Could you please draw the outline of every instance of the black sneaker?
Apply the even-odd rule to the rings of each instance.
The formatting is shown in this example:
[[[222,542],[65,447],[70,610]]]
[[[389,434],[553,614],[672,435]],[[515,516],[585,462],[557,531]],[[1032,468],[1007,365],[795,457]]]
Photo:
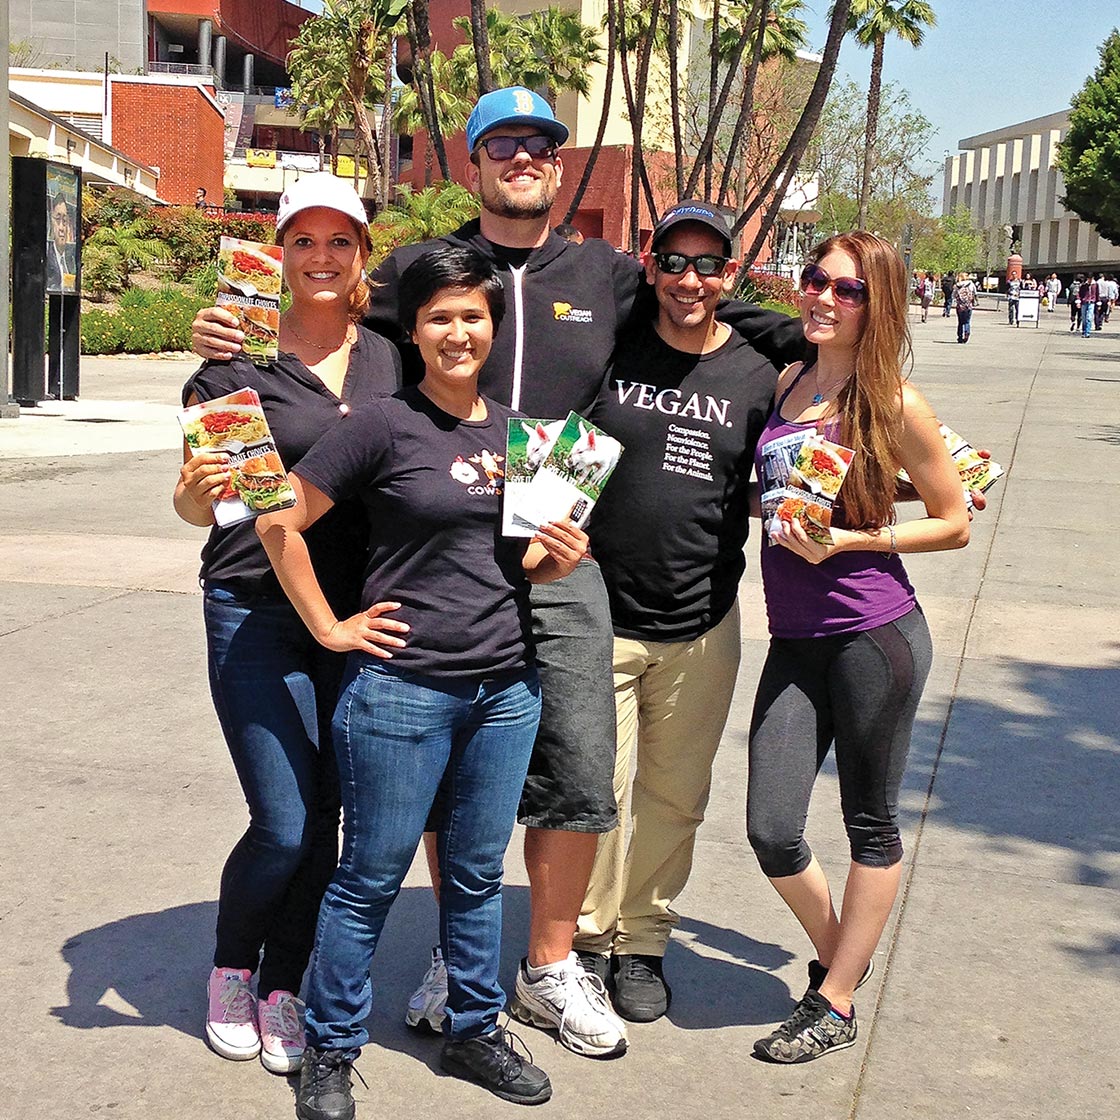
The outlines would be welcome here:
[[[613,980],[613,993],[612,1002],[618,1015],[631,1022],[652,1022],[663,1016],[670,1007],[672,992],[663,975],[663,957],[643,954],[613,955],[610,964]]]
[[[754,1043],[753,1051],[756,1056],[771,1062],[793,1064],[811,1061],[831,1051],[848,1048],[855,1044],[857,1028],[854,1006],[849,1019],[843,1019],[833,1011],[828,1001],[815,990],[810,990],[797,1005],[789,1018],[770,1035]]]
[[[611,968],[609,955],[576,949],[576,954],[580,968],[586,973],[598,977],[606,987],[609,981]]]
[[[828,974],[829,969],[821,964],[819,960],[813,959],[807,965],[809,979],[808,990],[819,991]],[[874,972],[874,961],[869,959],[869,963],[855,987],[859,989],[870,979]]]
[[[481,1085],[502,1099],[519,1104],[542,1104],[552,1096],[552,1086],[546,1073],[528,1061],[516,1054],[507,1041],[507,1033],[498,1026],[488,1034],[461,1040],[450,1039],[444,1043],[440,1059],[441,1068],[449,1074]]]
[[[295,1112],[299,1120],[354,1120],[355,1106],[351,1089],[352,1062],[344,1056],[345,1052],[337,1050],[318,1050],[308,1046],[304,1052]]]

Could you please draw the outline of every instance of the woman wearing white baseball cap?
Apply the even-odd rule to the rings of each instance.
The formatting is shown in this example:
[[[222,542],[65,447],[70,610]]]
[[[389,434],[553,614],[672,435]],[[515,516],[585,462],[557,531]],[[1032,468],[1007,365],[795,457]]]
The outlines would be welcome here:
[[[300,1067],[304,1047],[298,990],[310,955],[320,900],[337,864],[339,793],[329,729],[345,657],[325,651],[309,634],[280,587],[250,521],[222,529],[213,525],[212,502],[231,481],[227,455],[216,452],[192,456],[187,448],[173,505],[185,522],[210,528],[201,570],[212,699],[249,809],[250,827],[232,851],[222,872],[213,969],[208,979],[206,1037],[214,1052],[234,1061],[258,1057],[271,1072],[288,1073]],[[290,471],[325,432],[344,422],[352,409],[400,387],[400,363],[395,347],[357,324],[369,303],[365,267],[371,244],[362,200],[350,185],[328,173],[302,177],[281,196],[277,227],[292,304],[281,319],[278,359],[260,367],[240,353],[228,361],[207,361],[183,388],[183,405],[220,397],[248,386],[259,394],[284,465]],[[307,537],[316,574],[340,611],[351,614],[361,591],[368,535],[364,510],[357,502],[340,504]],[[399,625],[371,609],[371,630],[386,639]],[[249,986],[259,966],[256,994]]]

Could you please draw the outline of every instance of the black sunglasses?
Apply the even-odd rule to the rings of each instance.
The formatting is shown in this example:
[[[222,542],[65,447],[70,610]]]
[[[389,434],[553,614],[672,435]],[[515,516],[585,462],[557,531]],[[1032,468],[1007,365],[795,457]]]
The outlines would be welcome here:
[[[659,270],[670,275],[681,275],[691,266],[699,277],[706,278],[720,274],[729,261],[728,257],[706,254],[691,256],[679,253],[654,253],[653,258]]]
[[[807,264],[802,269],[799,285],[803,294],[820,295],[831,286],[838,302],[847,306],[862,306],[867,300],[867,285],[863,280],[853,277],[831,278],[826,270],[815,264]]]
[[[497,161],[506,161],[514,158],[518,151],[522,149],[533,159],[550,158],[556,156],[557,146],[555,141],[552,137],[542,134],[532,134],[518,137],[500,135],[481,140],[478,145],[485,150],[490,159]]]

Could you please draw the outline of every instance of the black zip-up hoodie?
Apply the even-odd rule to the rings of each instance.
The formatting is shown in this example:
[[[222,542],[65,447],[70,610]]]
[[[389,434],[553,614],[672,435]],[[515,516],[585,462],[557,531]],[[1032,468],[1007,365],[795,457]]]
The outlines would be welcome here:
[[[656,303],[637,262],[598,238],[575,246],[551,231],[544,245],[529,252],[522,268],[511,267],[508,253],[483,236],[477,218],[446,237],[396,249],[372,275],[372,303],[364,325],[397,343],[403,356],[405,383],[417,383],[424,372],[417,349],[400,330],[397,295],[399,275],[417,258],[443,245],[471,246],[491,261],[502,280],[506,296],[506,315],[480,376],[479,391],[532,417],[562,418],[570,409],[586,414],[602,383],[616,340],[630,322],[656,317]],[[804,341],[799,321],[747,303],[722,304],[718,318],[728,322],[779,369],[803,356]]]

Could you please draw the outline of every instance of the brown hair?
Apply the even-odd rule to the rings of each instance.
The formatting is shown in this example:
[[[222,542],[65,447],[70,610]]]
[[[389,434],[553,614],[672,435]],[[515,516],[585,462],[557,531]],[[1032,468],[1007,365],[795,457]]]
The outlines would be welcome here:
[[[864,322],[855,350],[856,370],[837,397],[841,442],[856,452],[843,486],[842,501],[846,526],[855,529],[879,528],[893,520],[900,446],[902,367],[913,356],[908,319],[909,282],[905,266],[895,247],[881,238],[861,230],[829,238],[811,250],[810,259],[816,264],[832,250],[844,251],[856,261],[867,288]]]
[[[350,320],[358,324],[364,318],[371,304],[371,283],[363,268],[363,276],[350,295],[348,313]],[[350,220],[358,235],[360,245],[368,256],[372,249],[372,240],[368,225],[359,225],[351,219]],[[283,246],[285,233],[290,226],[290,221],[283,230],[277,230],[276,243]]]

